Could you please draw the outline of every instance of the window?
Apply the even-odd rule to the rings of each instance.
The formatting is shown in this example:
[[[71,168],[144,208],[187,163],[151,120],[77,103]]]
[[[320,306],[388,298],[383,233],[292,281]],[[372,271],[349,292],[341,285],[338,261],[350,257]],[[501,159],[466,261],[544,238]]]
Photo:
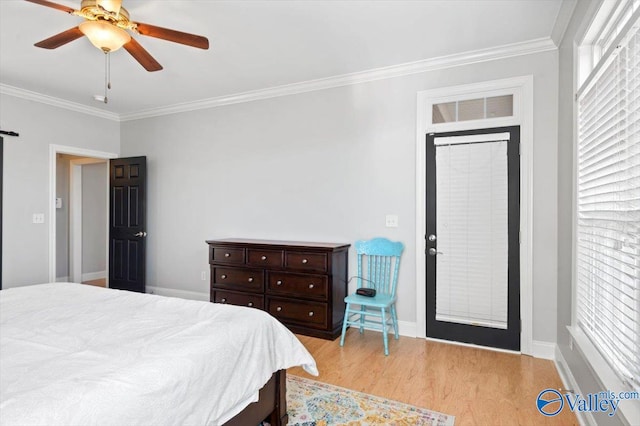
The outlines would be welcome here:
[[[505,95],[501,96],[488,97],[464,100],[435,104],[432,107],[432,124],[455,122],[502,117],[509,117],[513,116],[513,95]]]
[[[619,1],[613,10],[607,11],[607,16],[594,39],[593,48],[600,56],[578,92],[578,114],[576,234],[576,323],[627,389],[640,390],[640,25],[637,1]]]

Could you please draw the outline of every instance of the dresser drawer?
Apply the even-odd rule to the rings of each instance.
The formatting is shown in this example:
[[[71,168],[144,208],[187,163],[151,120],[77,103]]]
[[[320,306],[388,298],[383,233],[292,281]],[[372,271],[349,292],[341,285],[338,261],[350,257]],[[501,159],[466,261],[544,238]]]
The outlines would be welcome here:
[[[269,293],[278,294],[289,296],[326,300],[328,295],[328,278],[324,275],[300,274],[281,272],[272,272],[267,272],[267,290]]]
[[[234,264],[242,264],[246,261],[244,255],[245,253],[244,249],[240,248],[213,247],[212,247],[210,251],[210,261],[212,262]]]
[[[239,293],[228,291],[213,289],[211,295],[211,300],[216,303],[227,304],[252,307],[263,310],[264,308],[264,297],[259,295],[243,293]]]
[[[275,250],[267,250],[251,249],[247,249],[247,264],[252,266],[265,267],[265,266],[272,267],[276,267],[280,268],[283,264],[283,251]]]
[[[264,274],[262,269],[250,269],[212,266],[211,271],[212,285],[215,287],[220,287],[235,290],[245,291],[264,292]]]
[[[287,251],[285,255],[285,267],[297,270],[319,272],[327,272],[327,253],[315,253],[303,252]]]
[[[282,299],[277,298],[267,297],[267,312],[286,323],[292,323],[319,328],[326,328],[328,315],[327,312],[328,308],[326,304],[321,303]]]

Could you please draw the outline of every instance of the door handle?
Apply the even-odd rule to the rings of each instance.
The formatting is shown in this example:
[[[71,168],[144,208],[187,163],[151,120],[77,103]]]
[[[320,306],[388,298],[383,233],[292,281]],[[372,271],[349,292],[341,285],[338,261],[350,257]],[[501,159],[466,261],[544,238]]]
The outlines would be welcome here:
[[[147,235],[147,233],[143,231],[141,231],[135,234],[134,235],[134,236],[139,237],[146,237]]]
[[[443,253],[438,251],[434,248],[429,248],[428,250],[428,254],[432,256],[436,256],[438,254],[445,254]]]

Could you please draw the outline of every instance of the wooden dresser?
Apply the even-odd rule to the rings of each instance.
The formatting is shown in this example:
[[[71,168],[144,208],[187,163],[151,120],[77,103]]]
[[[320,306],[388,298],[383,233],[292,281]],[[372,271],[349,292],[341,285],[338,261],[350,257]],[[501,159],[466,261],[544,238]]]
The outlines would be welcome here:
[[[208,240],[210,271],[210,302],[248,306],[264,310],[277,318],[293,332],[333,340],[341,334],[345,308],[344,298],[347,294],[349,244],[316,243],[243,239],[225,239],[221,240]]]

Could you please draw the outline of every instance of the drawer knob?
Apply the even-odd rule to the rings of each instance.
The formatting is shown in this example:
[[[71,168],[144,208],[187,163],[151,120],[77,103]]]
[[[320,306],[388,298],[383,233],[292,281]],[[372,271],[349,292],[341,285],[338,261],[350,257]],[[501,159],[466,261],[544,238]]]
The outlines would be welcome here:
[[[222,303],[226,303],[227,299],[226,298],[222,298],[221,301]]]
[[[249,277],[248,280],[249,284],[250,283],[254,281],[254,278],[253,277]]]
[[[253,302],[249,302],[248,305],[249,307],[253,307]]]
[[[308,259],[304,258],[306,259],[302,259],[302,263],[305,264],[309,263],[308,262]]]
[[[221,277],[221,279],[226,279],[227,277],[227,275],[226,274],[222,274]]]
[[[261,260],[267,260],[267,256],[263,255],[262,257],[261,255]]]
[[[280,312],[282,309],[281,305],[280,307],[279,305],[276,309],[276,311]]]
[[[311,289],[315,288],[314,287],[314,284],[309,284],[308,288]]]
[[[227,258],[230,257],[230,253],[225,253],[224,256],[225,257]]]
[[[282,280],[279,280],[275,283],[279,286],[281,286],[283,284]]]
[[[313,317],[314,316],[314,312],[312,311],[311,310],[308,314],[309,317]]]

